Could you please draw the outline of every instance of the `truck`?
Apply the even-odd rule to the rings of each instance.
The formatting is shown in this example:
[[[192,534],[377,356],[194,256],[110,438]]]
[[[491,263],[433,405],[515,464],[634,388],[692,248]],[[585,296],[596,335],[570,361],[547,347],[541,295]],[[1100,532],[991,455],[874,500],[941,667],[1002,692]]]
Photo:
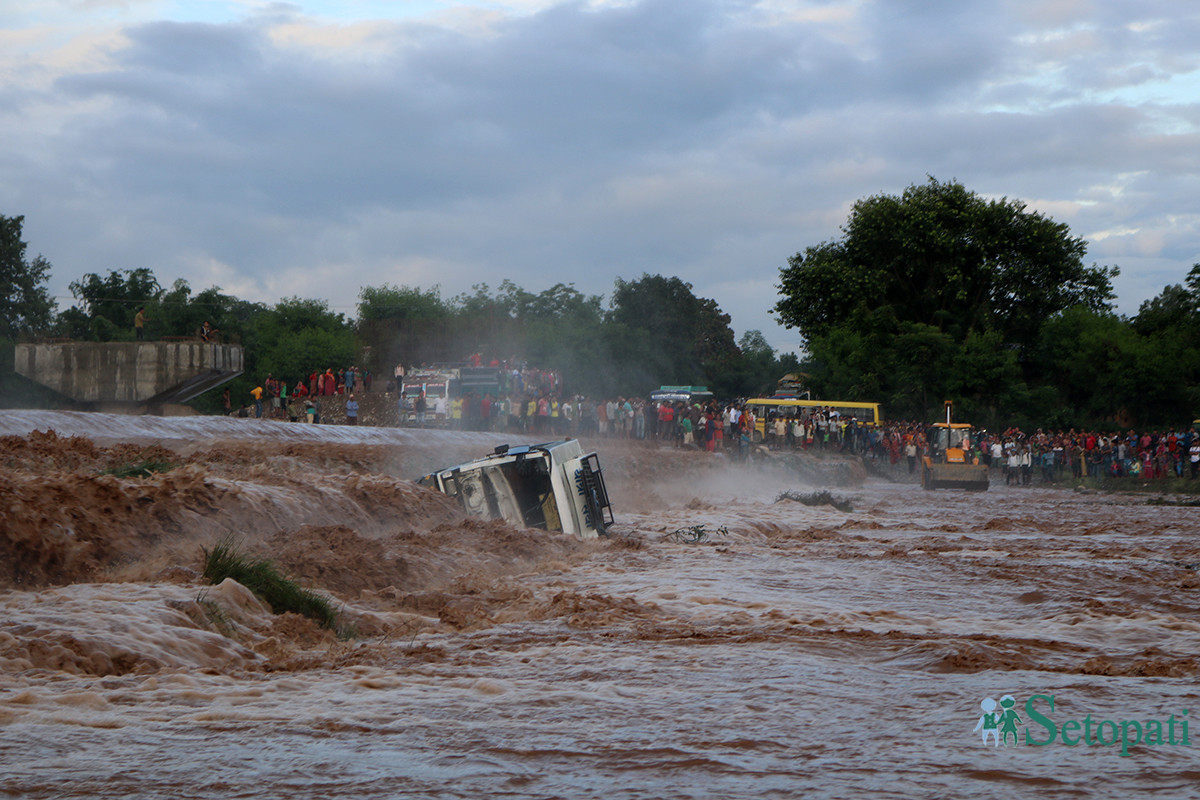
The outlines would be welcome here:
[[[922,458],[922,485],[924,489],[931,490],[942,488],[962,489],[974,491],[986,491],[989,486],[988,467],[971,458],[969,454],[969,438],[972,426],[967,423],[952,423],[951,402],[946,401],[946,421],[933,424],[926,431],[927,451]]]
[[[426,398],[426,420],[429,425],[439,427],[447,424],[447,414],[451,401],[472,392],[490,395],[494,398],[500,396],[503,386],[503,375],[499,369],[492,367],[472,367],[455,364],[437,364],[406,375],[402,380],[400,390],[404,400],[405,422],[412,424],[415,419],[415,400],[424,391]]]
[[[402,378],[400,390],[404,402],[405,422],[411,425],[415,420],[415,401],[424,392],[426,399],[426,419],[431,426],[442,426],[446,424],[446,417],[450,399],[457,393],[457,386],[459,378],[457,370],[445,368],[431,368],[411,372]]]
[[[504,377],[502,372],[499,368],[486,366],[476,367],[464,366],[458,369],[458,377],[457,392],[463,395],[473,391],[480,395],[487,394],[495,398],[502,394],[504,383]]]
[[[420,485],[439,491],[456,500],[468,514],[489,519],[503,519],[513,524],[573,535],[580,539],[593,539],[606,533],[614,518],[596,452],[585,453],[577,440],[569,438],[548,443],[514,446],[500,444],[490,454],[466,463],[432,472],[419,479]]]

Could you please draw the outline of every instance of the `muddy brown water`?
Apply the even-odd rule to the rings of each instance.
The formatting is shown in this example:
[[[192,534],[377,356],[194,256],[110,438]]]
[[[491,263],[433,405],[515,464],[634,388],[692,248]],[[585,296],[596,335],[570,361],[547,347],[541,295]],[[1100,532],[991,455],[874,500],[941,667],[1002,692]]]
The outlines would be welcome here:
[[[0,575],[0,794],[15,797],[433,797],[624,798],[837,797],[1188,796],[1200,796],[1200,725],[1183,745],[1183,723],[1196,716],[1200,649],[1200,516],[1195,509],[1145,505],[1146,497],[996,486],[985,494],[934,492],[869,478],[832,461],[795,468],[737,465],[724,458],[597,441],[619,521],[611,538],[590,543],[463,517],[453,505],[408,480],[421,472],[485,452],[505,437],[202,419],[155,419],[16,411],[0,423]],[[294,615],[274,616],[237,583],[208,586],[198,579],[200,548],[229,533],[334,600],[357,636],[343,640]],[[1025,710],[1033,696],[1055,697],[1055,711],[1034,703],[1056,728],[1090,717],[1100,740],[1160,721],[1165,741],[1148,745],[1028,744],[1048,734]],[[1018,744],[996,745],[975,729],[984,700],[1016,699]],[[153,478],[116,478],[97,471],[157,451],[181,465]],[[777,499],[781,491],[809,492],[823,475],[844,483],[825,487],[853,505],[849,512]],[[701,527],[707,536],[699,543],[676,542],[673,531]]]

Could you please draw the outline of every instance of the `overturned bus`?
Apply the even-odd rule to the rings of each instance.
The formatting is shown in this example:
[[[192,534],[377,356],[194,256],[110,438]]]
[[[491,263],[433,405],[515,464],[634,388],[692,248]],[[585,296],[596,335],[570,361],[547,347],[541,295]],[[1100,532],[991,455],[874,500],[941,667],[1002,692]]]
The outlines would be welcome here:
[[[456,499],[467,513],[486,518],[506,520],[514,524],[571,534],[581,539],[590,539],[604,533],[614,519],[596,452],[585,454],[577,440],[567,439],[548,443],[511,447],[507,445],[498,446],[491,455],[423,476],[419,483]]]

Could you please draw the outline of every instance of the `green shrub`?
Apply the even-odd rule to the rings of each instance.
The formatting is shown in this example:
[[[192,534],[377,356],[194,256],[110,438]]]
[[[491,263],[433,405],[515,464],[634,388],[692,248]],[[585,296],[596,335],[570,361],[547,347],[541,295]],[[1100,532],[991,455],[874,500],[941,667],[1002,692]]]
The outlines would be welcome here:
[[[271,561],[264,559],[255,559],[241,552],[237,547],[234,537],[228,536],[216,544],[211,550],[203,548],[204,560],[203,577],[213,584],[218,584],[227,578],[231,578],[245,586],[266,603],[275,614],[294,612],[314,620],[324,627],[336,630],[336,613],[329,599],[303,588],[294,581],[282,575]]]
[[[776,503],[786,500],[797,502],[810,506],[829,505],[840,511],[847,512],[852,511],[852,506],[849,501],[835,496],[827,490],[805,494],[788,491],[782,493],[775,498]]]
[[[236,638],[236,629],[232,621],[218,603],[207,598],[207,590],[200,592],[196,600],[209,626],[216,629],[220,633],[228,638]]]

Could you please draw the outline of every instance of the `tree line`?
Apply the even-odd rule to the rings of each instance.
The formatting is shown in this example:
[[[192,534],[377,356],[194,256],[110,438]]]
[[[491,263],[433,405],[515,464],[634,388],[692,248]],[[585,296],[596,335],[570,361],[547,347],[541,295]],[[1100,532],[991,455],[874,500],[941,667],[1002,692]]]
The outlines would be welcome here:
[[[773,310],[780,322],[802,333],[809,351],[803,367],[812,390],[820,396],[880,400],[892,418],[933,419],[947,400],[955,402],[961,419],[985,426],[1139,428],[1186,424],[1200,416],[1200,265],[1193,265],[1182,284],[1168,286],[1130,318],[1114,312],[1112,282],[1119,269],[1085,264],[1086,245],[1067,228],[1011,199],[986,200],[956,182],[942,183],[932,177],[897,196],[873,196],[856,202],[838,240],[811,246],[793,256],[781,271],[780,296]]]
[[[134,317],[144,307],[147,340],[194,336],[206,320],[219,331],[223,341],[243,345],[245,374],[226,385],[238,403],[269,374],[292,383],[318,369],[356,366],[374,372],[381,387],[397,364],[460,362],[475,352],[502,360],[520,359],[537,368],[560,371],[570,392],[596,396],[643,395],[662,384],[703,384],[722,396],[747,396],[768,390],[781,373],[797,368],[795,354],[777,355],[759,331],[749,331],[736,341],[729,319],[714,300],[696,296],[691,285],[677,277],[645,274],[634,280],[617,279],[609,301],[560,283],[535,294],[506,279],[496,290],[479,284],[469,293],[443,298],[440,289],[389,285],[362,287],[354,319],[331,309],[325,300],[291,297],[272,305],[239,299],[214,287],[197,292],[183,279],[164,287],[150,268],[112,269],[107,274],[89,273],[69,284],[74,303],[60,311],[45,286],[51,266],[41,255],[29,261],[21,234],[23,217],[0,218],[0,291],[3,295],[1,341],[5,343],[0,370],[5,405],[53,403],[53,398],[12,373],[12,344],[19,339],[48,338],[107,342],[134,341]],[[223,387],[192,401],[202,411],[218,411]]]
[[[132,340],[135,309],[146,305],[150,338],[192,335],[206,319],[245,348],[246,374],[231,386],[238,398],[269,373],[292,381],[319,367],[357,365],[385,378],[397,363],[460,361],[474,351],[562,372],[570,391],[597,396],[643,394],[661,384],[704,384],[721,397],[743,397],[770,392],[781,375],[797,371],[814,398],[882,402],[888,418],[939,419],[945,401],[954,401],[959,419],[989,426],[1118,428],[1179,425],[1200,416],[1200,263],[1129,317],[1114,312],[1112,282],[1118,268],[1085,264],[1086,244],[1065,226],[1029,209],[1019,200],[984,198],[957,183],[929,178],[897,195],[872,195],[855,203],[839,238],[798,251],[781,269],[774,316],[805,339],[804,357],[775,353],[758,330],[735,339],[727,313],[680,278],[646,274],[631,280],[618,278],[608,299],[560,283],[536,293],[508,281],[447,298],[436,288],[386,285],[362,288],[354,319],[331,310],[325,301],[292,297],[271,305],[244,301],[213,288],[194,293],[185,280],[164,288],[148,268],[89,273],[69,284],[75,303],[60,312],[44,288],[51,266],[41,255],[28,260],[19,217],[0,217],[0,342],[10,342],[0,379],[11,383],[11,343],[20,337],[49,336],[98,341]],[[218,400],[210,394],[195,404],[214,411]],[[5,391],[5,403],[19,403],[21,392]]]

